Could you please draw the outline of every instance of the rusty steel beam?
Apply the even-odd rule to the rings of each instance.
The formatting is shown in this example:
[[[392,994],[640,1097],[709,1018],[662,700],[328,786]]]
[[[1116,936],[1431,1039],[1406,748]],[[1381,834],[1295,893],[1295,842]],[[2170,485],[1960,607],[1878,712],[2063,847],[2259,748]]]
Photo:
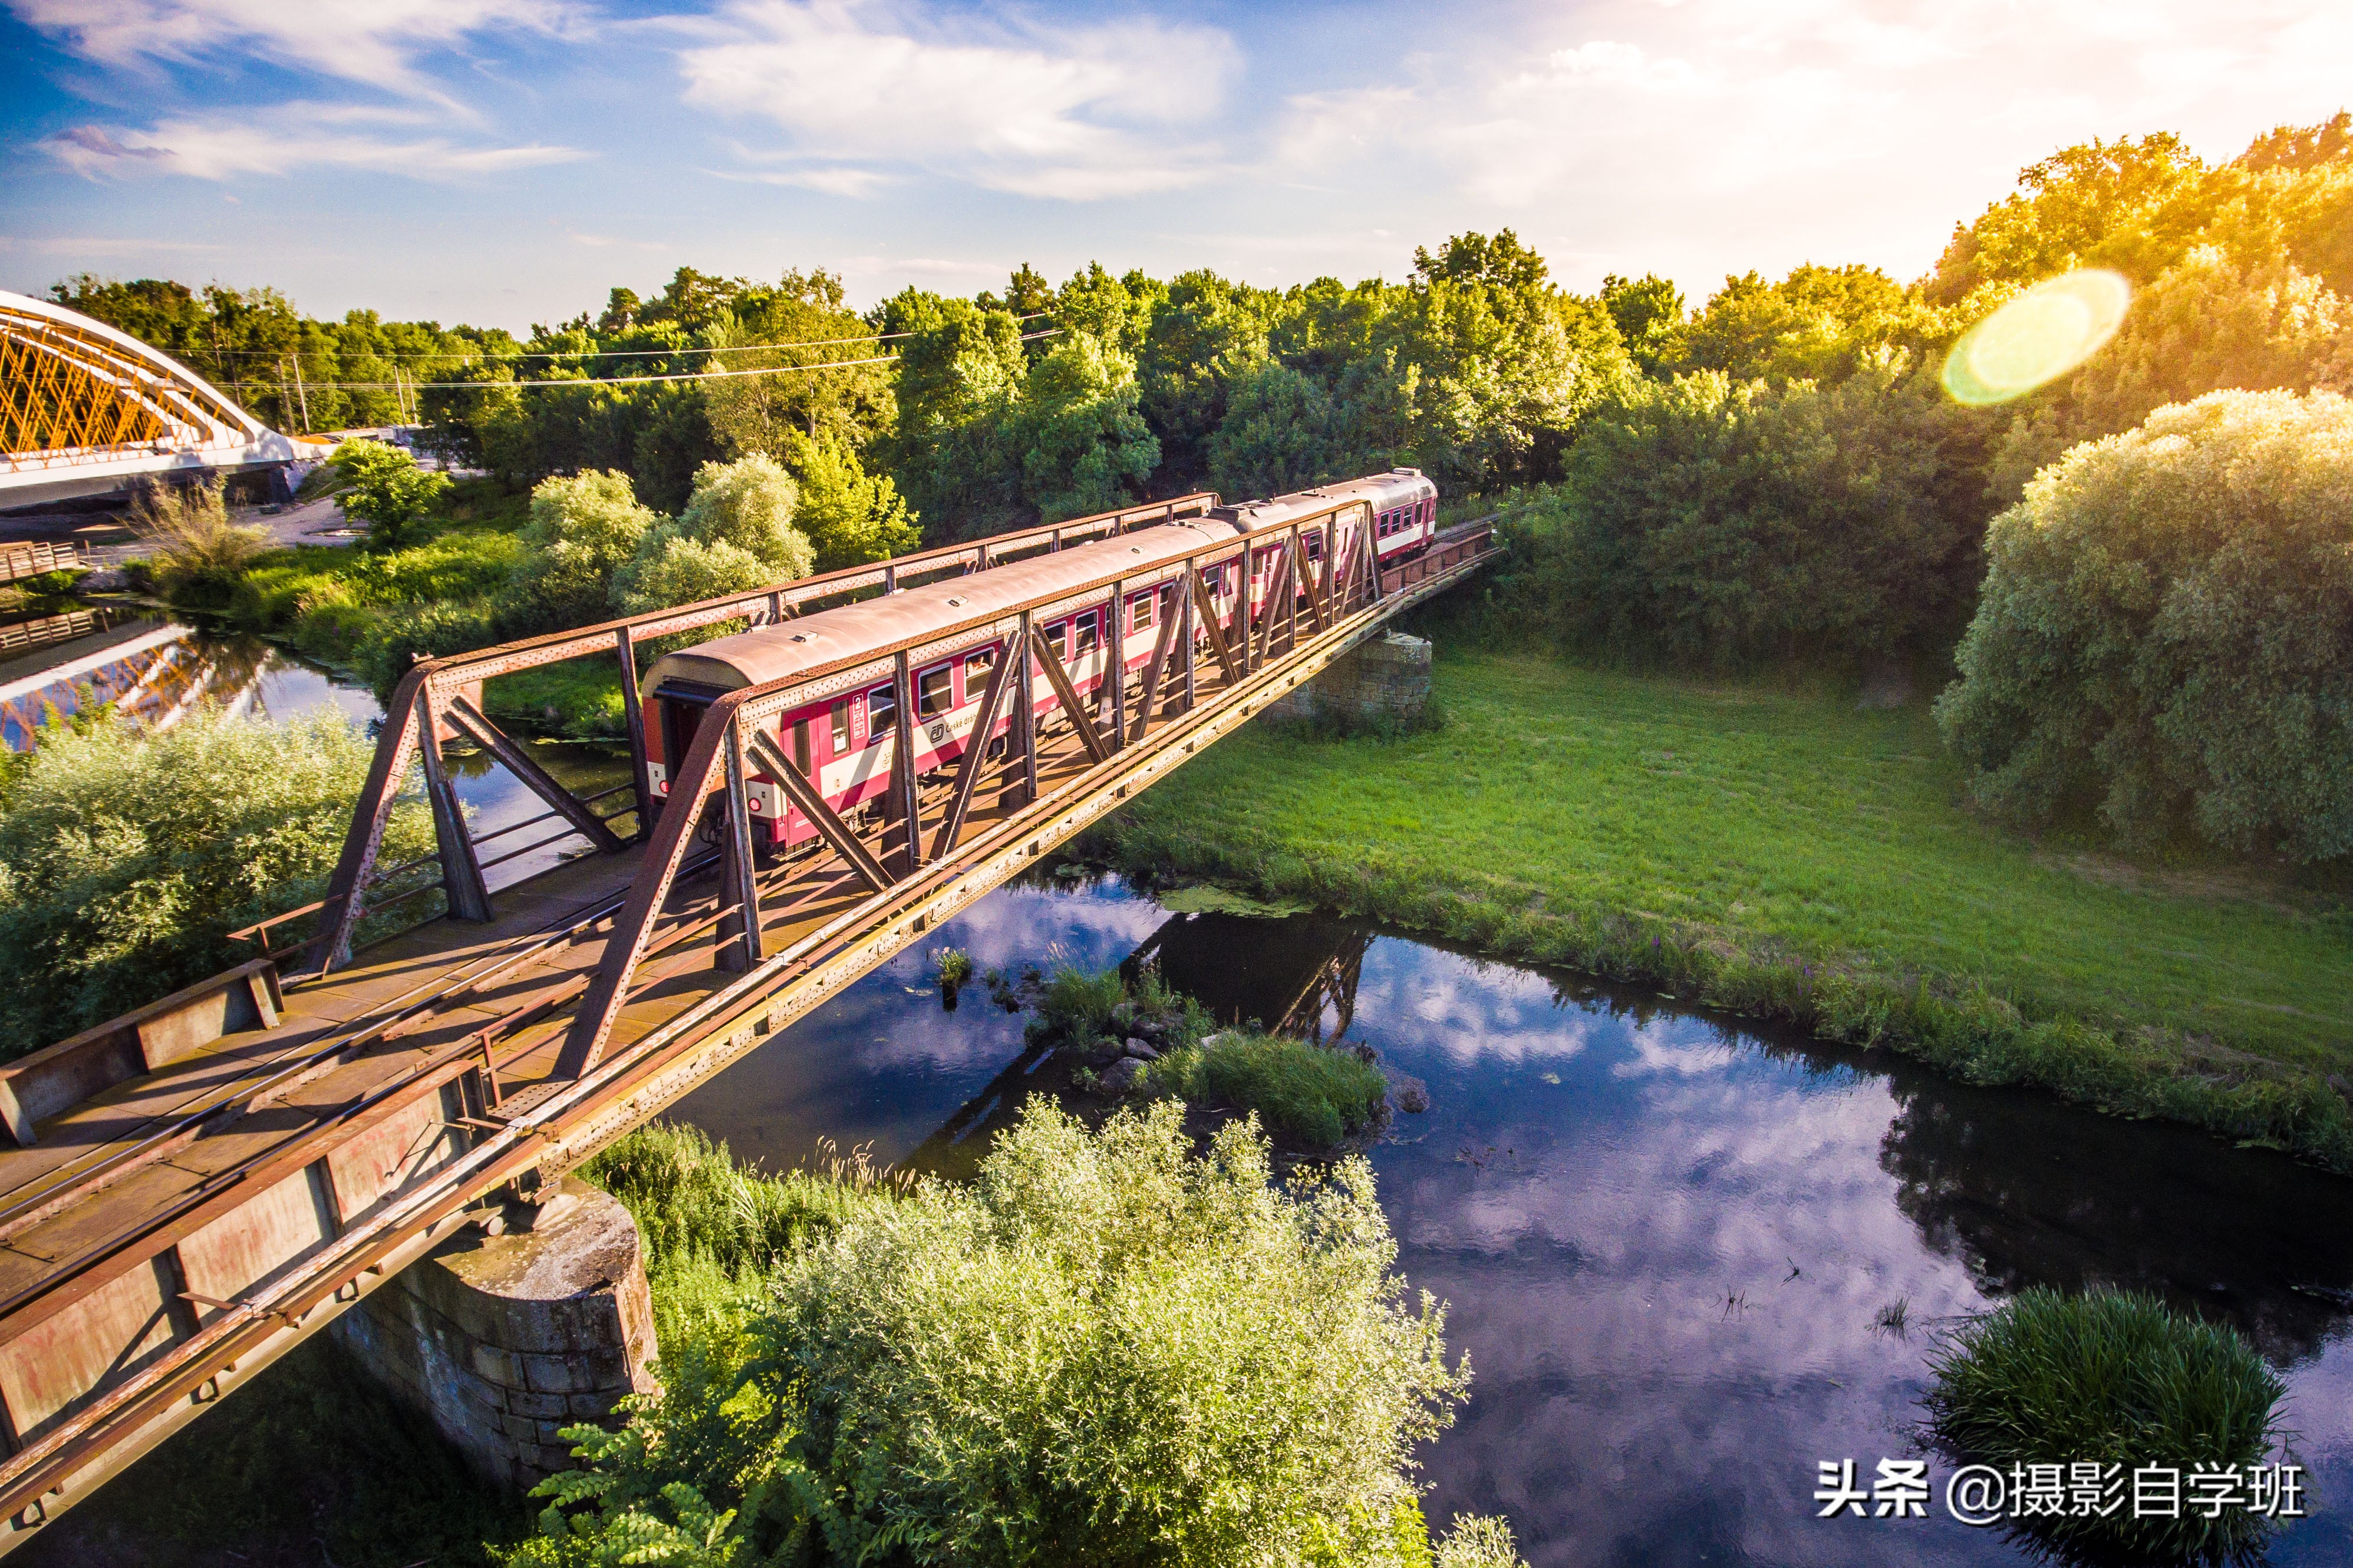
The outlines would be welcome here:
[[[1039,775],[1038,748],[1025,747],[1021,773],[1039,778],[1025,805],[941,836],[925,865],[893,881],[837,816],[809,811],[833,856],[797,858],[767,876],[737,863],[729,897],[700,893],[665,912],[687,869],[703,803],[716,793],[740,802],[752,763],[777,777],[798,809],[825,804],[761,728],[797,700],[804,681],[725,694],[705,714],[670,789],[681,808],[662,813],[591,972],[530,985],[500,1014],[248,1168],[108,1248],[90,1265],[0,1310],[0,1362],[35,1343],[26,1332],[116,1287],[127,1268],[165,1267],[186,1238],[250,1210],[292,1172],[332,1167],[338,1147],[433,1121],[447,1146],[427,1167],[404,1153],[392,1163],[396,1182],[373,1207],[337,1207],[327,1234],[280,1267],[249,1279],[175,1276],[180,1322],[145,1364],[127,1363],[26,1430],[0,1471],[0,1546],[3,1552],[238,1381],[340,1312],[462,1220],[469,1204],[534,1172],[562,1171],[670,1102],[1206,747],[1380,628],[1387,618],[1482,563],[1470,544],[1450,543],[1386,602],[1347,616],[1241,679],[1219,682],[1185,712],[1150,726],[1117,755],[1096,755],[1082,723],[1055,747],[1051,780]],[[1008,650],[991,684],[1019,690],[1029,713],[1034,605],[997,622]],[[739,924],[789,931],[789,938],[744,954],[749,969],[720,975],[688,966],[706,944],[744,947]],[[949,787],[949,813],[969,808],[990,737],[976,726],[968,756],[979,759]],[[520,1094],[501,1076],[530,1051],[544,1051],[555,1073]],[[565,931],[535,939],[551,964],[603,925],[597,913]],[[470,972],[484,988],[525,961],[509,945]],[[617,1037],[610,1027],[624,1006],[670,995],[669,1001]],[[385,1060],[379,1047],[343,1053],[339,1071],[363,1072]],[[1163,578],[1190,609],[1198,560]],[[1143,720],[1170,679],[1166,651],[1140,699]],[[770,909],[769,885],[799,900]]]

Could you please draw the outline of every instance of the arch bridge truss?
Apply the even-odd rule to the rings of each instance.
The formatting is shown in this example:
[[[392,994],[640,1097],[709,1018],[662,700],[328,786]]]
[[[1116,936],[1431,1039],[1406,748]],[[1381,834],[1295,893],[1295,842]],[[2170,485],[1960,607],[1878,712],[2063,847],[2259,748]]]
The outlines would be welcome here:
[[[120,489],[142,479],[226,471],[292,462],[299,455],[293,440],[268,427],[188,367],[124,332],[60,305],[0,289],[0,508]]]

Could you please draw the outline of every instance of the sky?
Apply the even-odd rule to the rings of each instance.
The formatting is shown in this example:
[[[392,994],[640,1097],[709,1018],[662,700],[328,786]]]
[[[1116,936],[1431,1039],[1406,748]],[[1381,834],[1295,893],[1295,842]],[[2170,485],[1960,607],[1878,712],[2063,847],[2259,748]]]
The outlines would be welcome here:
[[[1730,272],[1863,261],[1907,280],[1929,268],[1955,226],[2012,189],[2021,167],[2075,142],[2170,129],[2218,160],[2275,124],[2316,122],[2353,100],[2353,5],[2330,0],[1597,0],[1580,5],[1423,0],[1419,4],[930,5],[873,0],[730,0],[678,8],[596,0],[0,0],[0,287],[35,293],[72,272],[280,287],[305,310],[524,328],[597,310],[617,283],[650,294],[679,267],[770,279],[789,268],[832,269],[861,307],[908,286],[971,294],[1027,261],[1058,281],[1092,261],[1164,276],[1199,266],[1262,285],[1407,274],[1416,246],[1510,226],[1581,292],[1610,272],[1670,276],[1696,305]]]

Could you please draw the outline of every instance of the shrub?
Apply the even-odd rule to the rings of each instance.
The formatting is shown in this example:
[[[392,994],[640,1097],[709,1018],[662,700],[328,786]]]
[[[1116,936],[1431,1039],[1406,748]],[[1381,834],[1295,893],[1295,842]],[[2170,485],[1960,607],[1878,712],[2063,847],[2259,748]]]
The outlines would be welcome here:
[[[1469,1374],[1444,1363],[1442,1308],[1408,1305],[1368,1165],[1350,1160],[1325,1178],[1271,1186],[1265,1147],[1247,1126],[1229,1126],[1197,1158],[1173,1106],[1115,1118],[1097,1134],[1050,1107],[1032,1109],[997,1142],[970,1188],[933,1182],[852,1213],[838,1229],[786,1255],[739,1349],[681,1373],[617,1436],[575,1428],[588,1468],[550,1481],[546,1533],[518,1555],[528,1563],[607,1562],[626,1548],[654,1561],[959,1563],[1429,1563],[1430,1545],[1408,1477],[1412,1447],[1446,1426]]]
[[[223,605],[235,591],[243,570],[269,548],[269,535],[261,529],[230,522],[219,484],[216,483],[185,487],[157,487],[139,497],[128,518],[133,530],[156,547],[150,567],[153,585],[170,599],[210,605]]]
[[[369,439],[351,439],[341,443],[326,462],[342,476],[334,489],[344,512],[369,524],[371,542],[385,546],[397,545],[432,513],[452,483],[446,475],[421,470],[409,452]]]
[[[1151,1089],[1206,1107],[1229,1106],[1251,1111],[1286,1142],[1313,1152],[1330,1151],[1377,1122],[1386,1102],[1388,1080],[1378,1067],[1348,1049],[1255,1032],[1229,1032],[1197,1045],[1181,1046],[1145,1068],[1145,1080]]]
[[[614,580],[618,606],[628,613],[640,613],[804,577],[810,572],[815,554],[807,538],[792,525],[800,493],[795,480],[774,458],[758,454],[729,464],[707,463],[697,473],[693,495],[677,521],[649,528]]]
[[[350,811],[373,756],[369,739],[332,714],[276,725],[204,711],[153,737],[115,721],[44,731],[39,746],[0,782],[0,1041],[16,1056],[205,978],[255,953],[225,939],[225,932],[318,897],[340,851]],[[431,848],[431,825],[420,802],[396,810],[381,858],[391,864]]]
[[[526,537],[533,550],[527,572],[533,587],[564,625],[586,625],[604,618],[612,604],[614,574],[634,555],[647,532],[665,520],[638,501],[627,474],[607,470],[543,479],[532,490],[530,527]]]
[[[2126,847],[2149,847],[2185,829],[2232,851],[2277,850],[2306,863],[2353,850],[2353,403],[2332,394],[2222,392],[2158,411],[2137,430],[2075,448],[2029,485],[2024,500],[1994,522],[1981,605],[1957,654],[1960,678],[1937,702],[1938,719],[1980,805],[2015,819],[2041,823],[2092,806]]]
[[[1897,359],[1863,367],[1836,386],[1739,384],[1713,371],[1632,387],[1588,416],[1559,488],[1527,495],[1505,529],[1515,563],[1509,593],[1571,644],[1685,664],[1735,666],[1780,658],[1883,655],[1931,643],[1958,629],[1975,572],[1979,509],[1970,416],[1942,406],[1933,385]]]
[[[2253,1466],[2263,1460],[2276,1432],[2274,1408],[2285,1386],[2248,1342],[2232,1330],[2177,1313],[2154,1296],[2101,1290],[2072,1298],[2039,1286],[1957,1331],[1929,1359],[1935,1381],[1925,1400],[1936,1438],[1963,1457],[2005,1469],[2011,1465],[2093,1463],[2120,1467],[2127,1478],[2138,1467],[2212,1468]],[[2262,1516],[2232,1507],[2211,1521],[2185,1507],[2182,1519],[2140,1518],[2124,1509],[2108,1517],[2041,1516],[2031,1521],[2035,1533],[2053,1546],[2119,1552],[2136,1562],[2226,1562],[2253,1552],[2270,1524]]]

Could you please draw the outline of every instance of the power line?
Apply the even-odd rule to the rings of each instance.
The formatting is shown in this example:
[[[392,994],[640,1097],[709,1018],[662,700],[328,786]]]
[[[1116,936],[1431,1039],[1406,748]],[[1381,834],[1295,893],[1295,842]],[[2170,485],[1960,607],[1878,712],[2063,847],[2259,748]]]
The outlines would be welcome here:
[[[491,390],[512,387],[566,387],[585,389],[619,385],[695,381],[776,374],[897,363],[902,355],[885,355],[825,363],[602,378],[563,378],[470,382],[326,382],[311,384],[342,390],[456,389]],[[1018,341],[1026,342],[1059,334],[1060,328],[1020,335]]]
[[[577,351],[556,348],[522,349],[510,353],[465,347],[412,352],[353,350],[349,357],[395,361],[463,359],[470,363],[538,358],[578,360],[723,353],[839,345],[847,343],[892,341],[919,335],[915,331],[884,333],[867,333],[840,339],[698,347],[684,346],[622,351],[595,350]],[[300,354],[301,350],[216,349],[213,357],[266,357],[281,361],[289,352]],[[1051,311],[1036,311],[1013,318],[1018,322],[1050,315]],[[1024,334],[1026,340],[1039,334]]]

